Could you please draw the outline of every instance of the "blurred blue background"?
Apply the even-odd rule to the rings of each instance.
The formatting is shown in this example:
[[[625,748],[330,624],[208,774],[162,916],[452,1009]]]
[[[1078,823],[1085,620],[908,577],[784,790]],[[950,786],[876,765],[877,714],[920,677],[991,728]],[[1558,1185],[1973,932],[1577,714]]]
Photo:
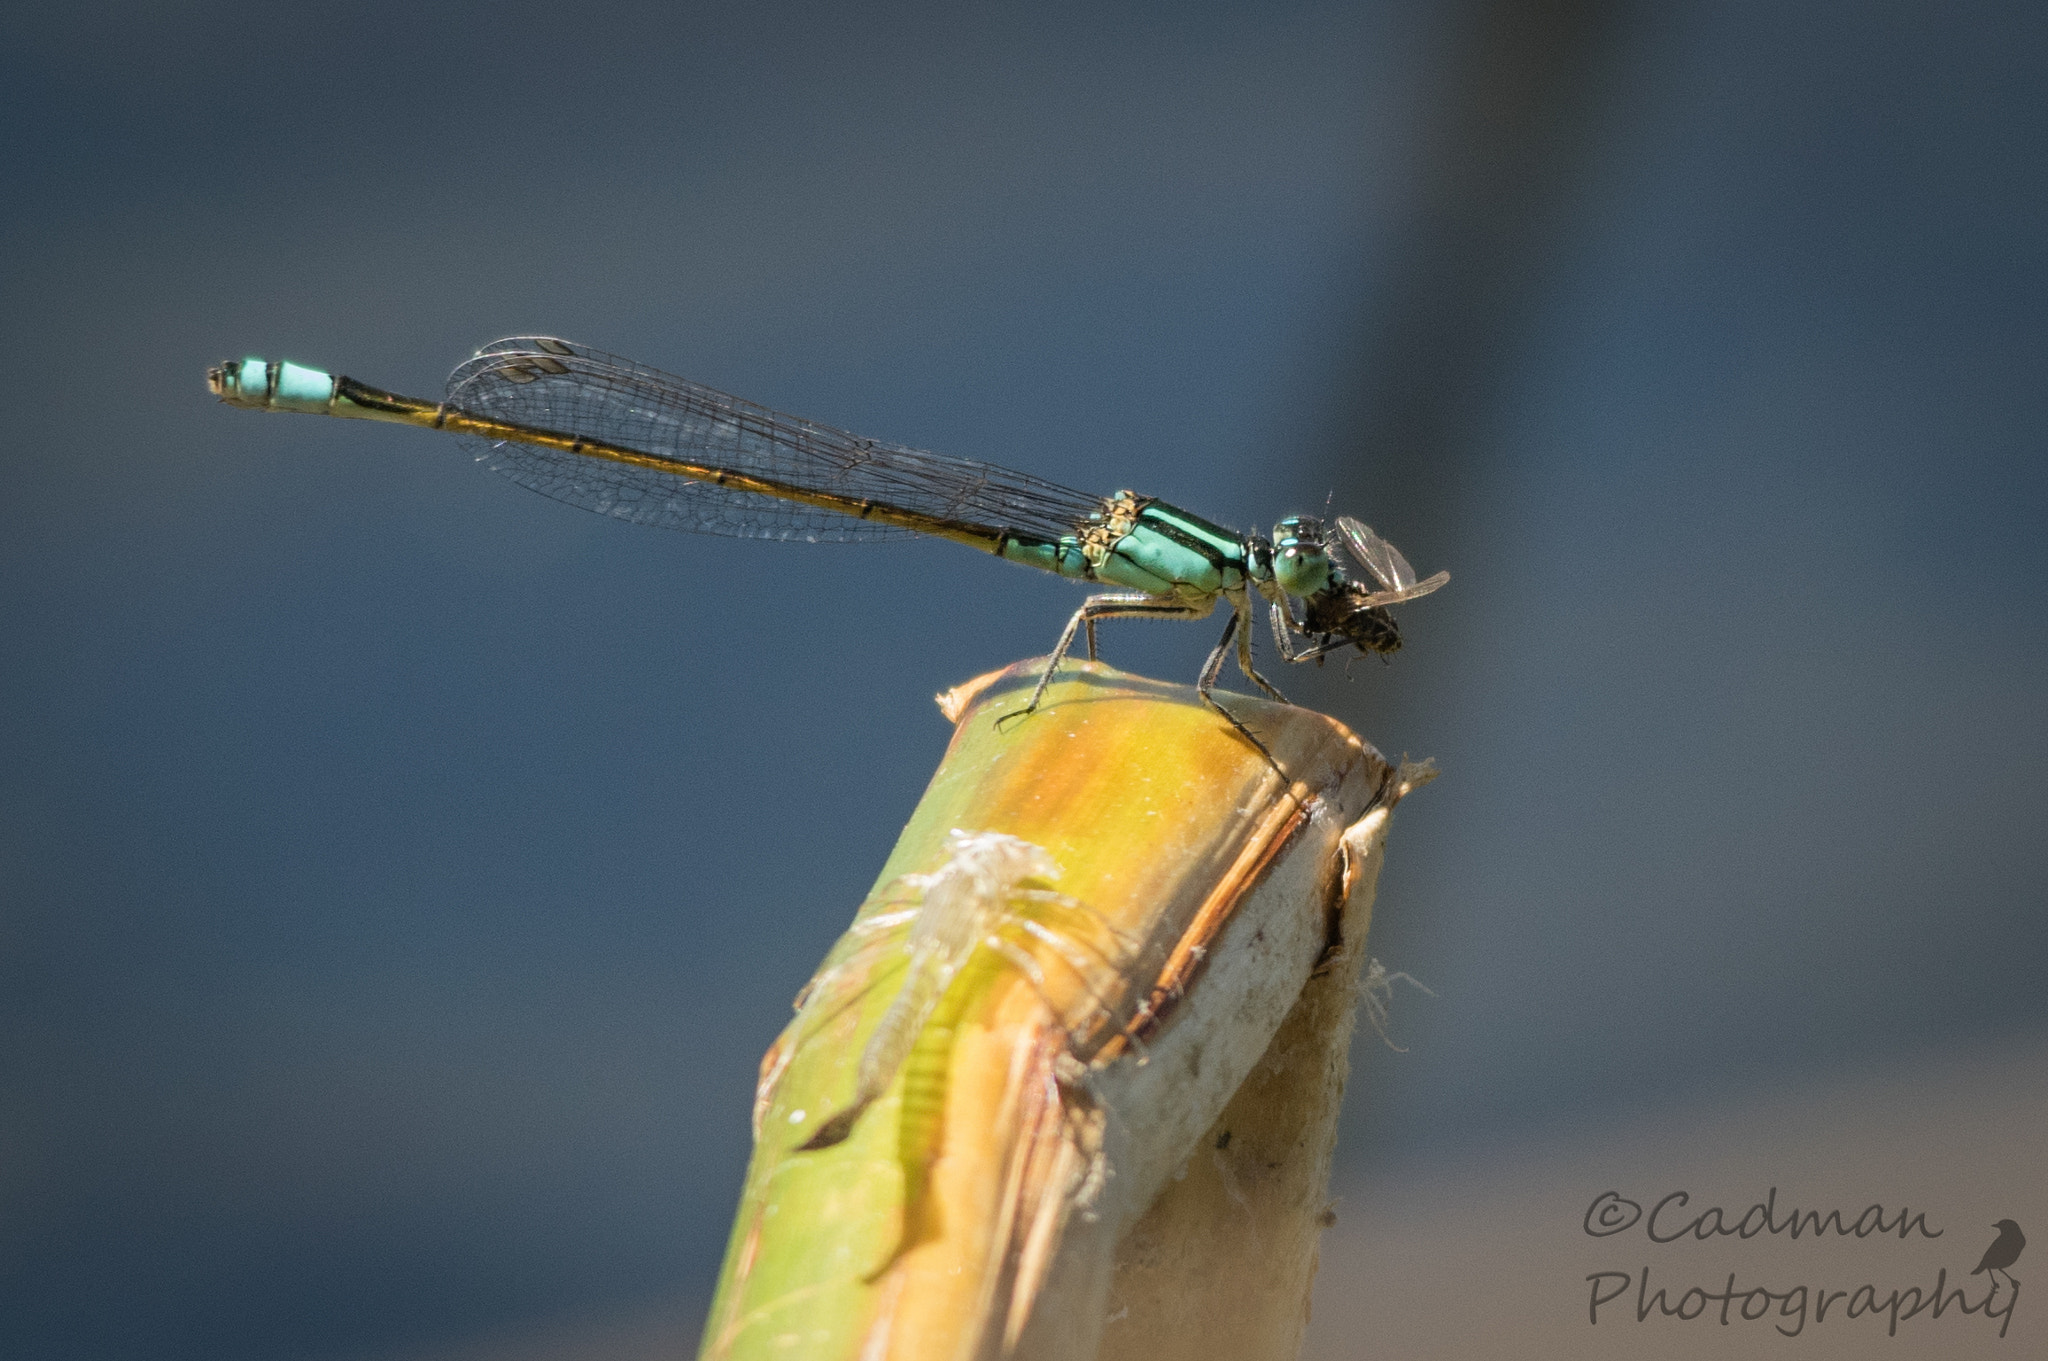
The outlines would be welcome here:
[[[1281,678],[1390,752],[1435,755],[1447,775],[1401,811],[1372,948],[1437,991],[1396,1010],[1406,1054],[1366,1054],[1339,1156],[1362,1175],[1696,1093],[2048,1032],[2043,793],[2048,384],[2048,11],[2027,3],[1614,4],[1461,0],[1261,6],[391,5],[275,9],[113,4],[13,10],[0,24],[0,311],[14,354],[0,459],[0,1355],[24,1358],[370,1358],[706,1297],[742,1171],[755,1060],[882,861],[947,738],[932,692],[1048,646],[1076,600],[1070,587],[942,544],[802,548],[627,527],[527,494],[417,432],[230,412],[203,392],[205,366],[244,353],[289,357],[425,396],[479,343],[516,331],[562,334],[857,432],[1000,462],[1093,490],[1133,486],[1247,529],[1336,499],[1454,584],[1405,613],[1409,649],[1392,662]],[[1193,676],[1210,629],[1130,624],[1105,633],[1109,661],[1172,678]]]

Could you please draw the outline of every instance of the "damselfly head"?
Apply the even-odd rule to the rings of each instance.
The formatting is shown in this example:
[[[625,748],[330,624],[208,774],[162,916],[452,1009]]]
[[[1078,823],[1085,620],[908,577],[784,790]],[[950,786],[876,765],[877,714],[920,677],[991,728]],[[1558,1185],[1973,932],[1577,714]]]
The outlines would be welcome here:
[[[1315,517],[1293,516],[1275,524],[1272,545],[1272,574],[1275,581],[1287,594],[1298,597],[1312,597],[1331,585],[1334,567],[1325,540],[1323,522]]]

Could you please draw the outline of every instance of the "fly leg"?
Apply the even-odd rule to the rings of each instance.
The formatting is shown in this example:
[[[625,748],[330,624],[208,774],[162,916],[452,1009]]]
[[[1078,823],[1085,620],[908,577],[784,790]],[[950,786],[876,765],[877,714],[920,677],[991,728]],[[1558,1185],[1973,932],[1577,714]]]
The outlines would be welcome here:
[[[1201,619],[1214,610],[1213,601],[1206,604],[1189,604],[1167,597],[1129,592],[1096,595],[1085,601],[1068,622],[1028,702],[1022,709],[1000,716],[996,721],[999,726],[1011,719],[1028,715],[1036,710],[1057,669],[1071,649],[1077,633],[1085,626],[1092,642],[1095,623],[1101,619],[1122,617]]]
[[[1291,663],[1303,663],[1311,661],[1319,661],[1325,656],[1351,645],[1351,639],[1339,639],[1334,641],[1326,642],[1295,654],[1283,649],[1283,657]]]
[[[1291,606],[1277,603],[1270,606],[1271,625],[1276,647],[1281,657],[1289,663],[1302,663],[1319,660],[1326,654],[1350,645],[1350,639],[1329,642],[1327,634],[1321,644],[1297,652],[1294,647],[1292,635],[1299,634],[1305,639],[1311,637],[1310,631],[1293,617]]]

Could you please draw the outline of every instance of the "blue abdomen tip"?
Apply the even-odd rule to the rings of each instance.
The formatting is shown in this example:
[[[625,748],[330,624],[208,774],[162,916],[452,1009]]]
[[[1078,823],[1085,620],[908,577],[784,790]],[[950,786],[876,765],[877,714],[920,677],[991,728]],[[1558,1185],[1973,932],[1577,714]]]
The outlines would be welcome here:
[[[336,384],[333,375],[286,361],[273,362],[251,356],[238,361],[228,361],[209,371],[209,388],[224,401],[235,405],[263,409],[322,414],[330,410]]]

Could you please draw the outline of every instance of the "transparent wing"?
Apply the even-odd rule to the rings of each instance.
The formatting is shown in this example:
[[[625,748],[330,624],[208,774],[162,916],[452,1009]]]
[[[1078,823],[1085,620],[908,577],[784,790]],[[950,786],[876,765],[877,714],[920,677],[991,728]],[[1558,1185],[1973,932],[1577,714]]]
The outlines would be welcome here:
[[[720,467],[817,491],[878,503],[979,527],[1057,539],[1099,510],[1103,499],[999,467],[860,438],[842,430],[795,418],[624,359],[550,337],[517,337],[492,343],[450,374],[448,404],[482,415],[604,442],[649,455]],[[868,541],[906,536],[913,531],[668,473],[527,444],[476,439],[479,460],[524,486],[568,503],[631,521],[728,536],[813,541]]]
[[[1399,550],[1357,519],[1347,516],[1339,516],[1337,522],[1342,541],[1351,554],[1368,569],[1385,589],[1369,596],[1363,604],[1374,607],[1410,600],[1437,590],[1450,580],[1448,572],[1440,572],[1425,581],[1418,582],[1414,570]]]
[[[1357,519],[1341,515],[1336,521],[1344,544],[1358,561],[1369,569],[1384,588],[1399,590],[1415,585],[1417,580],[1413,569],[1399,550]]]
[[[1375,608],[1411,600],[1434,592],[1449,582],[1450,574],[1446,571],[1441,571],[1426,580],[1401,590],[1374,592],[1358,603],[1364,608]]]

